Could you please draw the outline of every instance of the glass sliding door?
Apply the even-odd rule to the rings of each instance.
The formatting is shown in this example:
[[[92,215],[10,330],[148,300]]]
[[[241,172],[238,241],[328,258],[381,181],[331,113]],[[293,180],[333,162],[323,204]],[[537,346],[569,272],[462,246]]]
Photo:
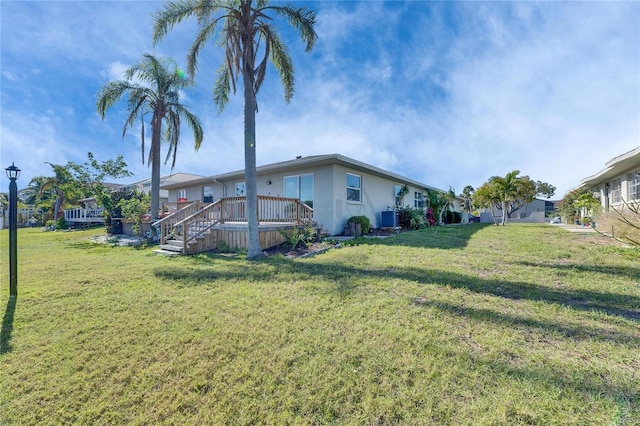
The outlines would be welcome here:
[[[314,181],[313,174],[304,174],[306,175],[289,176],[284,178],[284,189],[285,197],[298,199],[313,208],[314,190]]]

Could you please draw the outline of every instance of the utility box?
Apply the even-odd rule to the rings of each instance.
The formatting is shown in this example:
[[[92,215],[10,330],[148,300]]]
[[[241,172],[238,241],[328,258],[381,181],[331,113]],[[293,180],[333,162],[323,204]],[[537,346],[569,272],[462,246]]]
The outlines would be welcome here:
[[[382,212],[381,213],[381,227],[398,227],[399,225],[399,212],[397,211],[384,211]]]

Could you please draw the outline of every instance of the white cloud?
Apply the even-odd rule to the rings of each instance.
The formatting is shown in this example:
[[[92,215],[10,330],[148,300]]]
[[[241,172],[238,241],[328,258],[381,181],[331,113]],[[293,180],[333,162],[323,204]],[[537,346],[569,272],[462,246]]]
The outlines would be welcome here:
[[[271,68],[258,98],[260,110],[257,119],[259,165],[298,156],[338,152],[444,189],[482,184],[488,177],[515,169],[558,186],[560,194],[603,167],[605,161],[640,144],[640,41],[638,37],[640,14],[639,3],[377,2],[312,3],[318,11],[318,43],[311,55],[303,54],[298,40],[290,45],[296,71],[296,93],[290,105],[284,104],[278,75]],[[151,172],[140,164],[139,129],[129,129],[123,141],[121,135],[127,104],[114,105],[102,122],[96,115],[94,95],[105,82],[124,78],[123,72],[146,52],[174,57],[181,66],[195,35],[195,21],[180,23],[155,49],[151,49],[151,13],[161,5],[154,2],[73,2],[74,14],[65,13],[70,3],[50,2],[4,2],[3,6],[3,74],[2,103],[2,159],[45,146],[52,162],[84,161],[88,150],[105,159],[123,153],[132,170],[143,179]],[[209,175],[243,168],[242,93],[233,97],[223,114],[218,115],[210,94],[223,51],[212,42],[202,53],[196,88],[181,93],[182,99],[202,120],[206,133],[202,148],[195,154],[190,130],[185,127],[175,170]],[[14,17],[29,16],[24,23]],[[54,114],[46,121],[48,108]]]

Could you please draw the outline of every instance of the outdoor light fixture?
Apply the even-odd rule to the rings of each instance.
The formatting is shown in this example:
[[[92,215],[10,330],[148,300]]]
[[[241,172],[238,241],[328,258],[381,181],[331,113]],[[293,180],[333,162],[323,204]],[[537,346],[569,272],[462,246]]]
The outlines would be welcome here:
[[[14,163],[13,162],[11,166],[6,168],[6,173],[7,177],[11,180],[17,180],[20,174],[21,170],[14,165]]]
[[[17,186],[16,181],[19,176],[21,170],[12,163],[12,165],[5,169],[7,176],[10,180],[9,189],[9,259],[10,281],[10,297],[17,297]]]

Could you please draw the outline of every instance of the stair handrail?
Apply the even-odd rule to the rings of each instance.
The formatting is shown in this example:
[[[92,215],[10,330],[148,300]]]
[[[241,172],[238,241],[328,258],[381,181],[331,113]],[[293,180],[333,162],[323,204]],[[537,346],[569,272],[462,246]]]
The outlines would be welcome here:
[[[181,218],[188,214],[190,215],[193,208],[199,209],[200,201],[194,201],[171,214],[159,220],[152,225],[156,227],[160,225],[160,244],[165,244],[167,239],[175,234],[177,230],[176,222],[173,222],[174,220],[179,222]]]
[[[183,220],[184,235],[183,242],[183,250],[187,250],[188,243],[192,242],[218,224],[222,222],[222,210],[221,206],[224,204],[224,200],[217,200],[217,201],[205,207],[188,219]],[[189,232],[189,227],[199,219],[203,219],[207,226],[201,226],[198,231],[191,236]],[[215,217],[215,212],[219,213],[218,217]],[[214,217],[209,217],[213,213]]]

